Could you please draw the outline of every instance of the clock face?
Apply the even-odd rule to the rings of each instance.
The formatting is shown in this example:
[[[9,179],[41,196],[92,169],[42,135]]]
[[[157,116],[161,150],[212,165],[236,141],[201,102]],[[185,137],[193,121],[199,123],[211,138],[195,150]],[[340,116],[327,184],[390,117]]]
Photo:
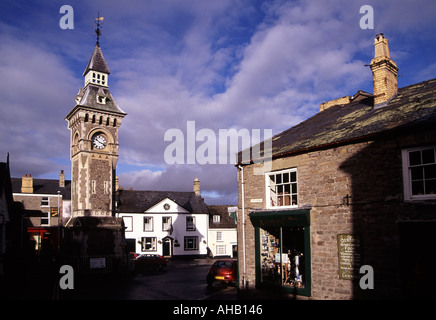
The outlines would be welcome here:
[[[92,144],[93,148],[100,150],[105,148],[107,143],[105,138],[104,135],[100,134],[97,134],[92,137]]]

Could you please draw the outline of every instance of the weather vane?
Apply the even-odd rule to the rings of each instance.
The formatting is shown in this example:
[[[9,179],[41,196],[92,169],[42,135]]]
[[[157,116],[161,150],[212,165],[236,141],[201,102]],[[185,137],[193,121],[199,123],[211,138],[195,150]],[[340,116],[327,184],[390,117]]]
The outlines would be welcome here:
[[[100,17],[100,15],[98,11],[98,16],[99,17],[95,18],[95,22],[96,26],[95,33],[97,36],[97,41],[96,43],[99,47],[99,38],[101,34],[101,28],[102,22],[104,18],[105,17]]]

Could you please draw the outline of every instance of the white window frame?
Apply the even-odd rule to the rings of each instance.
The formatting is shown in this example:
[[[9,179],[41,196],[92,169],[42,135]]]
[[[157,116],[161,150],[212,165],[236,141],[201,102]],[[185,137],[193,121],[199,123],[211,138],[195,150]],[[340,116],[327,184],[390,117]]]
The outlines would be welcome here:
[[[216,245],[216,253],[217,257],[219,255],[226,255],[226,245]]]
[[[266,199],[266,205],[267,209],[286,208],[298,208],[299,198],[299,191],[298,193],[299,188],[298,175],[297,168],[290,168],[292,169],[287,169],[278,171],[274,171],[266,173],[265,176],[265,183],[266,191],[265,189]],[[270,175],[275,175],[282,174],[285,173],[295,173],[296,175],[296,183],[297,191],[296,193],[292,193],[292,185],[291,185],[290,192],[290,201],[292,204],[292,195],[296,195],[297,199],[297,202],[294,206],[293,204],[287,205],[272,205],[271,202],[271,194]],[[290,180],[288,184],[292,184]],[[284,186],[286,184],[280,183]]]
[[[222,242],[223,240],[223,232],[221,231],[217,231],[216,234],[216,241],[218,242]]]
[[[143,231],[146,232],[153,232],[154,230],[154,220],[152,216],[144,216],[143,219]],[[150,219],[148,223],[147,224],[145,223],[145,219]],[[148,229],[146,229],[146,225],[149,225],[152,227]]]
[[[162,218],[162,231],[170,231],[172,226],[172,217],[170,216],[165,216],[163,217]],[[166,218],[167,220],[167,222],[163,222],[165,221]]]
[[[196,224],[195,217],[193,216],[186,216],[186,231],[196,231]],[[192,219],[192,222],[188,221],[188,220]]]
[[[43,196],[41,199],[41,207],[49,207],[50,205],[50,198],[47,196]]]
[[[221,216],[219,215],[213,215],[213,222],[216,223],[220,223],[221,219]]]
[[[125,227],[125,232],[133,232],[133,216],[124,216],[122,217]]]
[[[141,251],[144,252],[148,252],[157,251],[157,238],[155,237],[142,237],[141,240]],[[148,250],[147,248],[147,244],[151,247]],[[150,239],[150,241],[148,243],[146,239]]]
[[[40,224],[41,226],[45,226],[50,225],[50,213],[48,212],[41,212],[46,215],[45,216],[40,218]]]
[[[412,191],[411,168],[409,160],[409,153],[416,151],[420,151],[429,149],[434,148],[436,153],[436,146],[423,146],[421,147],[411,148],[402,150],[402,156],[403,176],[404,200],[408,201],[425,200],[431,200],[436,199],[436,194],[412,195]],[[435,158],[436,161],[436,154]]]

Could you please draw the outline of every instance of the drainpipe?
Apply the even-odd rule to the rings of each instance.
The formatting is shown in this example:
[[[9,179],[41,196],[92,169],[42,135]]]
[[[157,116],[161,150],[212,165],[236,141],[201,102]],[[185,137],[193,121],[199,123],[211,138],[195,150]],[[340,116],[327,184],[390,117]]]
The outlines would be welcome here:
[[[241,190],[242,196],[241,194],[242,200],[242,237],[243,257],[243,280],[242,278],[243,284],[243,288],[245,291],[246,287],[246,255],[245,234],[245,203],[244,182],[244,174],[243,167],[239,165],[238,166],[238,167],[241,171]]]

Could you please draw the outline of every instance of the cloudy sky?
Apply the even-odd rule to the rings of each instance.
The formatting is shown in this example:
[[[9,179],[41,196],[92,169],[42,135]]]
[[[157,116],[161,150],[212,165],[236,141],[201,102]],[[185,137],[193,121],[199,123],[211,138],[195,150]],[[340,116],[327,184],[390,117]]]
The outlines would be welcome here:
[[[74,97],[84,83],[82,75],[95,46],[94,19],[99,12],[104,18],[100,44],[111,72],[109,79],[110,89],[117,103],[127,114],[120,129],[117,173],[122,187],[140,190],[162,190],[191,191],[194,178],[199,177],[203,196],[209,204],[237,204],[236,169],[229,154],[227,164],[186,164],[167,164],[164,155],[171,142],[164,140],[165,133],[174,128],[182,132],[187,146],[187,122],[194,121],[195,130],[215,134],[218,140],[220,129],[257,130],[262,136],[267,128],[276,134],[316,114],[322,101],[353,94],[360,89],[372,93],[372,75],[368,66],[374,54],[373,42],[376,34],[382,31],[389,40],[391,55],[399,68],[399,88],[436,77],[436,0],[335,1],[231,0],[55,1],[1,0],[0,8],[0,161],[5,161],[9,151],[12,174],[16,178],[28,173],[40,178],[57,178],[62,168],[70,180],[69,140],[70,135],[65,117],[74,106]],[[74,9],[74,29],[61,29],[59,22],[64,15],[58,11],[66,3]],[[374,10],[374,29],[360,29],[360,20],[365,15],[359,12],[362,5],[371,5]],[[194,152],[204,143],[197,140]]]

